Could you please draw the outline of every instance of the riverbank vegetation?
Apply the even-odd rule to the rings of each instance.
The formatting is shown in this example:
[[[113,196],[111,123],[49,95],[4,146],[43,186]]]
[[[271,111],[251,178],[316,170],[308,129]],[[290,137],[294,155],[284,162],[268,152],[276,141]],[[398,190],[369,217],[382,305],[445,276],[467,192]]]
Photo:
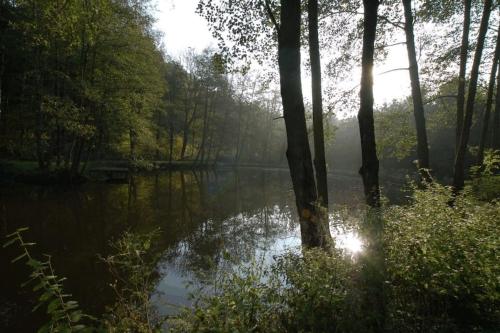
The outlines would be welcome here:
[[[114,243],[115,253],[103,259],[116,279],[111,286],[119,296],[115,304],[99,319],[84,315],[74,300],[61,300],[62,280],[56,277],[49,262],[41,262],[25,254],[15,260],[25,260],[33,270],[31,285],[40,296],[38,306],[47,307],[50,320],[45,327],[48,332],[70,331],[151,332],[166,330],[176,332],[371,332],[373,320],[383,323],[384,332],[495,332],[500,320],[498,286],[499,268],[498,264],[499,232],[498,218],[500,211],[497,200],[487,201],[474,195],[471,186],[457,196],[448,188],[434,183],[423,189],[414,188],[410,201],[404,205],[382,207],[380,213],[384,224],[383,239],[383,312],[373,311],[374,282],[372,267],[378,253],[370,251],[369,239],[365,239],[364,251],[355,255],[337,248],[329,251],[311,249],[301,253],[291,252],[276,257],[271,264],[265,264],[257,258],[245,266],[229,268],[206,280],[203,288],[194,293],[193,306],[178,309],[177,314],[163,316],[151,298],[159,278],[157,265],[162,253],[155,248],[156,232],[141,235],[128,233]],[[367,215],[365,220],[350,226],[362,235],[370,235],[373,216]],[[30,244],[17,231],[8,243],[17,242],[29,253]]]
[[[384,0],[325,1],[321,0],[199,0],[195,11],[205,20],[218,45],[199,52],[189,49],[175,59],[168,55],[155,25],[153,1],[133,0],[65,1],[45,0],[0,0],[0,185],[18,182],[41,185],[85,183],[92,170],[103,172],[127,184],[127,204],[120,203],[116,216],[125,210],[138,213],[127,218],[153,220],[132,207],[138,196],[132,172],[159,169],[194,169],[252,166],[288,167],[294,214],[278,208],[283,229],[296,218],[302,250],[278,255],[273,263],[249,265],[230,262],[231,253],[221,252],[224,231],[210,229],[216,214],[205,211],[203,178],[192,172],[200,192],[186,193],[184,173],[179,174],[183,218],[198,234],[176,239],[177,252],[214,242],[219,261],[232,264],[217,267],[189,307],[167,316],[151,301],[162,270],[158,267],[162,254],[153,235],[126,233],[112,245],[115,252],[102,260],[110,270],[114,303],[97,316],[88,316],[64,290],[64,279],[57,278],[50,261],[32,257],[31,246],[1,215],[8,245],[19,244],[22,253],[13,261],[26,260],[36,292],[41,292],[37,306],[46,306],[48,319],[40,332],[155,332],[163,330],[190,332],[446,332],[495,331],[500,324],[498,242],[500,151],[500,59],[499,2],[494,0],[436,1]],[[347,208],[360,213],[354,224],[341,220],[363,238],[363,251],[355,255],[337,247],[331,224],[328,172],[359,173],[364,205]],[[374,83],[382,75],[401,70],[407,71],[410,85],[407,96],[377,104]],[[412,184],[406,197],[392,203],[384,199],[381,178],[405,178]],[[390,64],[390,55],[403,44],[406,67],[375,73],[378,64]],[[154,194],[143,201],[158,208],[150,211],[161,217],[159,175],[155,173]],[[261,222],[256,214],[246,219],[257,232],[269,232],[268,215]],[[202,222],[195,226],[188,195],[196,195]],[[225,216],[218,229],[231,228],[242,215]],[[311,101],[306,96],[303,72],[310,73]],[[172,210],[173,176],[169,174],[169,200],[167,210]],[[237,236],[227,242],[238,253]],[[197,253],[193,261],[206,262]]]

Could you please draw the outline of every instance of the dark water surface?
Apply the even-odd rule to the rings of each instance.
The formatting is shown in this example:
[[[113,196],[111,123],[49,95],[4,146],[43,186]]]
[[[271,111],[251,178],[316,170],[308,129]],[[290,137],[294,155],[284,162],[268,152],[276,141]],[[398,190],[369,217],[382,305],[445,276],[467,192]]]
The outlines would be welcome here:
[[[34,255],[50,254],[57,274],[68,278],[64,286],[89,314],[98,314],[113,301],[113,294],[109,284],[111,279],[106,267],[97,257],[110,254],[109,242],[117,238],[125,231],[143,232],[161,228],[161,234],[158,242],[163,254],[159,267],[162,277],[157,287],[161,295],[154,298],[157,303],[187,304],[186,280],[196,280],[198,272],[209,272],[222,263],[227,252],[235,262],[247,262],[256,255],[268,258],[300,243],[293,195],[288,171],[248,169],[237,171],[231,170],[212,172],[170,172],[133,176],[126,184],[91,183],[71,188],[43,187],[15,184],[0,186],[0,239],[24,225],[31,229],[25,234],[26,240],[38,243],[34,250]],[[37,299],[29,287],[21,289],[20,284],[26,280],[30,272],[20,263],[11,264],[10,260],[19,254],[19,248],[0,249],[0,332],[32,332],[44,319],[43,311],[30,312]],[[356,207],[362,202],[362,185],[359,177],[330,177],[330,201],[338,205]],[[362,248],[355,234],[332,230],[338,236],[338,245],[354,252]],[[172,311],[165,307],[162,312]],[[397,197],[397,192],[388,195]]]

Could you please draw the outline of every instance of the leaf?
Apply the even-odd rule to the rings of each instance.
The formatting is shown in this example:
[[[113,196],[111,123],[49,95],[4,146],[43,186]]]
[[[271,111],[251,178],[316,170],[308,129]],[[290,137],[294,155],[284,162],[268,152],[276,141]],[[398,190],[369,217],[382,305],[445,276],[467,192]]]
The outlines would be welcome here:
[[[14,263],[18,261],[27,256],[27,254],[25,251],[24,253],[17,257],[12,260],[11,259],[11,263]]]
[[[60,304],[58,299],[55,299],[51,301],[47,307],[47,314],[51,314],[60,307]]]
[[[17,238],[13,238],[9,240],[3,244],[3,248],[5,248],[11,245],[17,241],[19,239]]]

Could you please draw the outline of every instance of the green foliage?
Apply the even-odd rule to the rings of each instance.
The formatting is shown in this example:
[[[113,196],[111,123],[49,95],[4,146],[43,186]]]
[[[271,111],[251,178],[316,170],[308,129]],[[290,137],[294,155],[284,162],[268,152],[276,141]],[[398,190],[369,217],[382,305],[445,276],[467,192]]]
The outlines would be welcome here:
[[[172,331],[191,332],[371,332],[371,322],[377,315],[374,311],[385,312],[385,328],[387,332],[454,332],[487,331],[500,323],[498,281],[500,273],[497,255],[500,243],[498,219],[500,208],[496,202],[479,202],[469,191],[457,196],[451,206],[452,191],[435,183],[424,189],[414,189],[413,201],[407,205],[384,208],[383,259],[377,260],[367,251],[355,260],[346,257],[340,252],[326,253],[319,250],[281,256],[271,267],[253,264],[239,271],[225,272],[208,294],[199,294],[194,306],[170,322]],[[378,287],[375,278],[383,282],[383,301],[371,299],[382,295],[373,291]],[[385,303],[385,310],[372,307]]]
[[[122,237],[111,243],[114,250],[114,254],[102,259],[107,264],[110,271],[115,280],[111,285],[116,295],[116,301],[114,305],[108,308],[101,318],[95,318],[84,313],[79,307],[78,303],[71,299],[71,295],[64,292],[63,282],[66,278],[60,278],[55,274],[49,255],[43,262],[32,257],[29,250],[36,243],[26,243],[21,235],[28,228],[22,228],[13,233],[8,235],[4,247],[18,245],[23,252],[12,260],[13,263],[24,259],[32,272],[29,280],[22,286],[33,285],[33,291],[39,294],[38,301],[33,311],[43,307],[46,311],[49,319],[37,332],[41,333],[92,332],[117,332],[151,333],[160,332],[163,320],[156,315],[150,299],[157,281],[156,265],[159,259],[158,251],[154,251],[154,242],[159,234],[158,230],[144,234],[124,233]]]
[[[7,235],[7,240],[3,247],[11,246],[17,244],[23,252],[11,261],[13,263],[24,259],[26,264],[31,270],[30,279],[22,286],[33,285],[32,290],[39,294],[38,302],[32,311],[36,311],[39,307],[46,307],[46,311],[49,318],[48,322],[41,327],[37,332],[39,333],[74,332],[92,332],[96,331],[85,323],[92,322],[96,319],[85,314],[80,310],[77,302],[71,299],[71,295],[64,293],[63,286],[63,282],[66,278],[59,278],[55,273],[51,264],[50,255],[43,261],[37,260],[31,256],[29,249],[35,243],[29,243],[24,241],[22,234],[28,228],[22,228],[11,234]]]
[[[159,259],[158,251],[154,251],[154,243],[159,234],[158,230],[149,233],[140,235],[127,232],[119,239],[112,243],[114,254],[103,259],[115,280],[111,286],[114,290],[117,298],[114,306],[108,309],[108,313],[104,317],[103,323],[108,332],[125,332],[152,333],[161,331],[162,320],[158,317],[150,300],[159,276],[156,272],[156,266]]]
[[[395,327],[399,327],[406,332],[422,331],[429,332],[441,332],[494,327],[500,320],[498,306],[500,299],[498,288],[498,277],[500,273],[498,263],[500,207],[497,202],[480,203],[467,191],[455,197],[451,206],[452,191],[436,183],[425,190],[415,190],[411,206],[396,206],[387,208],[384,216],[386,221],[385,232],[386,256],[388,276],[391,321]]]
[[[356,312],[352,305],[356,296],[351,293],[353,282],[351,278],[355,273],[349,259],[340,252],[327,253],[321,250],[308,250],[303,256],[291,253],[282,256],[271,267],[255,263],[236,271],[224,272],[213,285],[213,294],[198,294],[194,307],[187,309],[178,317],[169,321],[173,332],[298,332],[304,331],[313,332],[340,331],[357,326],[352,321]]]
[[[416,132],[412,120],[411,104],[407,101],[394,101],[390,104],[384,106],[382,112],[375,113],[375,121],[377,145],[377,154],[382,158],[395,158],[401,160],[411,155],[416,146]]]
[[[472,179],[470,183],[476,197],[485,201],[491,201],[500,197],[500,175],[498,174],[500,170],[500,151],[486,150],[482,166],[475,166],[471,168]]]

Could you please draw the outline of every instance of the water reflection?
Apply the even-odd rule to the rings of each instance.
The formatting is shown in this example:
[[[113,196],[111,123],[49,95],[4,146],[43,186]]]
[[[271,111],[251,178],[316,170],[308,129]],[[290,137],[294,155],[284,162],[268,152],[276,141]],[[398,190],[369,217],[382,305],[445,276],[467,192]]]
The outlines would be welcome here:
[[[81,302],[84,309],[92,314],[98,314],[114,299],[109,287],[110,277],[105,266],[97,258],[97,254],[106,255],[110,252],[109,241],[118,237],[125,230],[140,232],[161,228],[162,232],[158,246],[164,253],[159,269],[166,276],[158,283],[158,290],[164,294],[158,301],[185,305],[187,297],[184,281],[200,279],[201,275],[214,274],[225,266],[244,263],[257,256],[267,260],[289,248],[299,248],[300,242],[294,202],[288,171],[252,170],[237,172],[231,170],[212,172],[175,172],[133,176],[127,184],[91,183],[75,188],[40,187],[13,185],[0,187],[1,219],[0,238],[22,226],[29,226],[30,230],[26,237],[36,242],[38,255],[51,253],[56,271],[61,275],[68,277],[66,288]],[[15,249],[0,249],[0,263],[4,278],[0,282],[0,312],[5,319],[0,322],[0,331],[31,332],[43,319],[43,313],[31,314],[31,308],[34,298],[29,291],[20,289],[19,285],[29,274],[23,266],[9,264]],[[352,207],[362,202],[361,182],[358,177],[330,178],[331,202]],[[342,228],[340,223],[332,223],[332,234],[336,236],[337,245],[355,253],[361,251],[363,245],[356,234]],[[2,308],[2,304],[15,304],[7,309]],[[339,221],[338,216],[332,216],[332,221]],[[231,254],[228,262],[226,253]]]

